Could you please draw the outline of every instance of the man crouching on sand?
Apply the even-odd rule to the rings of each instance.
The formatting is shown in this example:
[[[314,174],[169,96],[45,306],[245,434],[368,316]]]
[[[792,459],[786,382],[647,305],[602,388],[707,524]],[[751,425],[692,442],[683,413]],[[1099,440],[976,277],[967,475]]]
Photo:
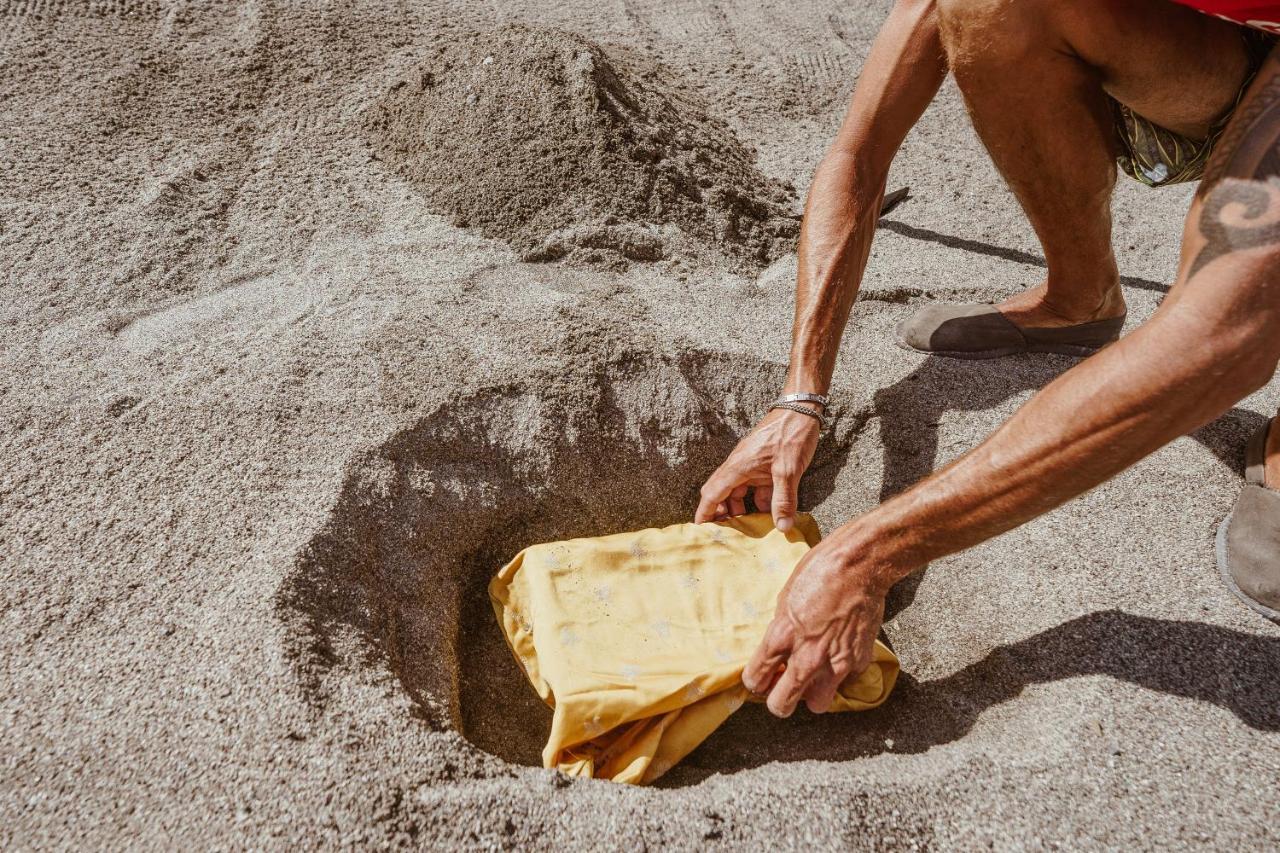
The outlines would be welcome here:
[[[843,678],[866,667],[882,619],[885,595],[894,583],[931,561],[994,537],[1080,495],[1169,442],[1207,423],[1268,382],[1280,361],[1280,50],[1274,49],[1280,3],[1252,0],[975,0],[898,0],[870,53],[839,135],[814,175],[801,236],[793,345],[785,394],[705,484],[696,518],[706,521],[744,512],[749,489],[758,507],[770,506],[779,529],[791,527],[798,481],[815,452],[836,354],[866,264],[891,158],[952,70],[982,141],[1022,205],[1043,246],[1048,273],[1044,282],[995,306],[970,305],[926,307],[899,328],[902,344],[943,357],[992,358],[1029,351],[1095,354],[1050,384],[975,450],[875,510],[842,526],[804,557],[780,595],[776,616],[742,678],[778,716],[790,715],[802,698],[813,712],[826,710]],[[1118,340],[1126,309],[1111,244],[1110,199],[1118,166],[1148,185],[1203,178],[1186,220],[1178,279],[1151,321]],[[1247,484],[1219,536],[1219,559],[1232,589],[1262,614],[1280,619],[1280,428],[1263,428],[1248,448]]]

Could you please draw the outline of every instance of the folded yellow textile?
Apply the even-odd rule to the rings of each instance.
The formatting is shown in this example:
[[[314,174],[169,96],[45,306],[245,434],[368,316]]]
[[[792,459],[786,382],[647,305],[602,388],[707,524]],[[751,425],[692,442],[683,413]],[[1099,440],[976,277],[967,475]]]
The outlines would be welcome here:
[[[651,783],[689,753],[750,697],[739,677],[772,618],[778,593],[796,564],[821,537],[812,518],[802,514],[789,534],[775,530],[770,515],[758,513],[715,523],[693,524],[531,546],[521,552],[494,577],[488,589],[496,614],[513,652],[540,696],[554,709],[551,732],[543,754],[544,766],[571,774],[639,784]],[[870,668],[842,685],[832,710],[866,710],[887,699],[898,674],[898,659],[878,641]]]

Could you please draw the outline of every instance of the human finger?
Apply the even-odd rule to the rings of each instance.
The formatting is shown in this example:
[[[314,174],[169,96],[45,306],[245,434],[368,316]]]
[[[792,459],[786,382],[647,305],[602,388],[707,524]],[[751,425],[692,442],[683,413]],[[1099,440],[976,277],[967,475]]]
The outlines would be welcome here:
[[[752,498],[756,512],[769,512],[771,508],[771,503],[773,490],[772,483],[765,485],[759,485],[755,487]]]
[[[820,646],[813,643],[806,643],[798,646],[793,646],[786,665],[786,669],[769,694],[766,704],[770,711],[777,716],[786,718],[791,715],[814,679],[826,665],[826,658]]]
[[[797,484],[799,477],[790,470],[776,465],[773,471],[773,482],[771,498],[771,509],[775,526],[779,531],[788,532],[794,524],[794,517],[797,506]]]
[[[757,695],[763,695],[769,691],[790,650],[790,636],[778,620],[774,620],[766,632],[764,639],[757,647],[743,671],[742,681],[747,688]]]
[[[701,488],[699,505],[695,513],[695,522],[699,523],[713,520],[724,515],[728,510],[723,505],[731,493],[741,482],[741,476],[726,464],[717,469]]]
[[[788,718],[794,711],[807,686],[807,682],[803,680],[801,671],[789,663],[768,693],[766,700],[766,706],[773,715],[782,718]]]
[[[735,516],[743,515],[746,513],[745,502],[745,498],[749,488],[745,483],[735,488],[730,494],[728,505],[729,514]]]
[[[824,713],[829,710],[842,683],[846,674],[829,665],[825,665],[814,678],[805,692],[803,698],[809,710],[814,713]]]

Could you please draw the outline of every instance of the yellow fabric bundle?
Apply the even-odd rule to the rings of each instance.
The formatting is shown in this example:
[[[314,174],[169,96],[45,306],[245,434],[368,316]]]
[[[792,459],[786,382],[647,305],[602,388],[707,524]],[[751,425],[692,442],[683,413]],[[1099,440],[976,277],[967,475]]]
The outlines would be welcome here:
[[[543,754],[544,766],[571,774],[639,784],[651,783],[694,749],[749,698],[740,675],[772,618],[777,596],[795,565],[821,537],[812,518],[802,514],[789,534],[775,530],[770,515],[760,513],[715,523],[693,524],[531,546],[520,553],[494,577],[489,588],[494,609],[511,648],[538,693],[554,710],[551,732]],[[898,674],[898,659],[878,641],[869,670],[843,684],[832,710],[866,710],[887,699]]]

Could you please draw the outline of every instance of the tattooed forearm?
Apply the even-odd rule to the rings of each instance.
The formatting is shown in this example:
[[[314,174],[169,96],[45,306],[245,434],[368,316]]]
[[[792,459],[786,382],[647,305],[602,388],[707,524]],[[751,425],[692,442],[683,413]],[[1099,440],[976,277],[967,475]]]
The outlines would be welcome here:
[[[1223,255],[1270,245],[1280,247],[1280,177],[1273,176],[1261,181],[1255,181],[1227,178],[1214,187],[1204,201],[1198,228],[1207,242],[1194,259],[1187,278],[1192,277],[1202,268]]]

